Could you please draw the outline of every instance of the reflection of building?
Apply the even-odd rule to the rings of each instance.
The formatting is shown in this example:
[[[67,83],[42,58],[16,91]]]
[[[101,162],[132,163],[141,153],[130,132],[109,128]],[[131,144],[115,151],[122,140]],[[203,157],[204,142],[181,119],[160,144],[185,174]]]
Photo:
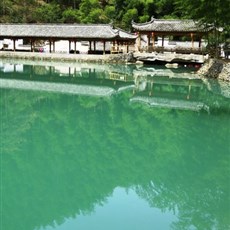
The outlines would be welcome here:
[[[130,101],[133,102],[143,103],[153,107],[160,107],[169,108],[198,111],[203,109],[208,110],[208,106],[201,101],[199,93],[203,86],[202,80],[194,79],[193,80],[177,78],[170,78],[170,79],[166,76],[140,76],[135,76],[135,87],[134,94]]]
[[[40,65],[27,65],[12,63],[12,64],[0,62],[0,86],[3,88],[11,88],[29,90],[33,90],[64,93],[81,95],[96,96],[108,96],[125,90],[129,90],[134,87],[132,75],[122,72],[119,68],[115,66],[97,65],[93,66],[93,65],[88,66],[87,64],[71,65],[65,65],[61,66],[57,64],[52,66]],[[112,77],[116,73],[119,78]],[[21,68],[23,72],[18,70]],[[127,70],[128,72],[132,70]]]
[[[28,90],[42,91],[53,92],[71,94],[83,95],[88,96],[101,96],[99,97],[105,96],[109,96],[117,92],[113,89],[109,87],[103,86],[84,85],[74,84],[54,83],[42,82],[34,81],[16,80],[4,79],[0,79],[0,82],[1,88],[6,88]]]
[[[208,88],[201,79],[197,78],[195,74],[186,68],[171,69],[154,66],[150,67],[131,65],[110,65],[98,64],[76,63],[72,64],[66,63],[45,62],[37,63],[34,61],[24,61],[24,65],[17,61],[11,60],[11,64],[2,60],[0,63],[0,73],[1,87],[12,88],[40,90],[44,90],[54,92],[66,93],[95,96],[108,96],[126,91],[133,102],[144,103],[153,106],[181,109],[189,109],[194,110],[207,109],[216,103],[216,97],[212,97]],[[219,94],[223,95],[222,90],[224,88],[219,85],[214,87],[220,90]],[[215,100],[215,102],[210,101]]]
[[[134,97],[129,100],[132,102],[138,102],[146,104],[152,107],[156,107],[163,108],[187,110],[198,111],[203,110],[201,109],[208,110],[208,108],[204,103],[200,102],[193,101],[179,100],[173,100],[168,98],[142,97]]]
[[[0,72],[5,72],[3,73],[12,72],[23,72],[23,65],[21,64],[13,64],[7,63],[3,65],[4,64],[0,62]]]

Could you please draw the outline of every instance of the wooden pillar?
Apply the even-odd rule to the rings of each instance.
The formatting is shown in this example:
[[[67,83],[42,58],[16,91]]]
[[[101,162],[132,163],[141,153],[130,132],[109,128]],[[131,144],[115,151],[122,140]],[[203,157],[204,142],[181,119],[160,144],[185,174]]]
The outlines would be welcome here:
[[[194,48],[194,35],[195,34],[191,33],[191,37],[192,49]]]
[[[149,49],[150,43],[150,34],[148,34],[147,37],[148,38],[147,45],[148,49]]]
[[[105,54],[105,46],[106,42],[104,40],[103,42],[103,54]]]
[[[162,47],[164,47],[164,35],[162,35]]]
[[[138,51],[142,50],[141,49],[141,35],[139,31],[138,33]]]
[[[70,54],[71,46],[71,40],[69,40],[69,52]]]
[[[117,40],[116,42],[117,46],[116,50],[119,54],[120,48],[121,43]]]
[[[89,49],[91,52],[92,48],[92,41],[89,41]]]
[[[200,35],[199,40],[199,48],[201,48],[201,43],[202,37]]]
[[[96,51],[96,41],[93,42],[94,47],[94,51]]]
[[[77,41],[75,39],[74,41],[74,54],[76,54],[76,45]]]
[[[115,42],[117,41],[113,40],[112,43],[111,52],[112,54],[115,50],[115,45],[116,43]]]
[[[34,52],[34,40],[32,39],[30,40],[31,46],[31,52]]]
[[[152,33],[152,46],[154,49],[155,45],[155,35],[153,31]]]
[[[49,53],[53,52],[52,51],[51,49],[52,45],[52,41],[50,39],[49,41]]]
[[[53,42],[53,51],[55,54],[55,40],[51,41]]]
[[[16,41],[17,40],[13,39],[13,50],[15,53],[16,49]]]

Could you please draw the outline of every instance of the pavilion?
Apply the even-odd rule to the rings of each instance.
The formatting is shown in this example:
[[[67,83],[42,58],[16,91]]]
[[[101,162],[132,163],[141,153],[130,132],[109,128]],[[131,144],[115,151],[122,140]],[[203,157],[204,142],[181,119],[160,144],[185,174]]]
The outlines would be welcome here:
[[[0,40],[7,39],[11,39],[13,42],[13,51],[16,51],[16,42],[19,38],[25,40],[30,43],[30,48],[31,52],[35,51],[35,45],[36,41],[41,41],[41,40],[49,42],[49,52],[55,52],[55,42],[61,40],[65,40],[69,41],[69,51],[73,41],[74,43],[74,53],[77,53],[76,46],[77,41],[87,41],[89,44],[89,53],[97,53],[96,48],[96,42],[102,42],[103,46],[102,54],[105,54],[107,42],[112,43],[111,49],[111,53],[125,52],[129,52],[129,46],[135,43],[136,37],[135,35],[122,30],[118,28],[114,28],[111,24],[0,24]],[[122,45],[123,49],[120,49]],[[124,46],[126,48],[124,51]]]
[[[193,20],[176,20],[172,19],[168,20],[164,19],[156,19],[152,17],[151,21],[144,23],[138,23],[132,22],[132,27],[138,36],[137,41],[137,49],[142,52],[143,50],[148,52],[159,51],[161,52],[166,51],[182,53],[202,53],[202,38],[207,35],[210,30],[205,27],[205,26],[198,23]],[[186,47],[180,47],[176,45],[176,42],[171,41],[171,45],[175,46],[166,46],[165,41],[165,37],[176,37],[185,37],[190,40],[190,45]],[[143,48],[142,41],[144,36],[147,37],[146,42],[147,44]],[[161,38],[161,44],[156,45],[156,40]],[[195,40],[198,40],[198,45],[199,46],[195,47]]]

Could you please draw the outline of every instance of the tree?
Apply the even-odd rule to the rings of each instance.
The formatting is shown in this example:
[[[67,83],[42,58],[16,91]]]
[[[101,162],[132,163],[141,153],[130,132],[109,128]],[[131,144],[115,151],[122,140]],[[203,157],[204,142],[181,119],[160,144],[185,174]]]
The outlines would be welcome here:
[[[9,0],[1,0],[0,3],[0,22],[7,22],[9,20],[9,16],[12,12],[12,2]]]
[[[45,4],[40,7],[36,10],[36,16],[37,22],[52,23],[60,22],[61,20],[61,9],[59,5],[54,3],[50,4]]]
[[[80,22],[79,13],[78,11],[71,8],[69,8],[65,10],[62,14],[62,22],[67,23],[73,23]]]
[[[227,0],[217,0],[213,1],[207,0],[198,0],[194,1],[186,0],[176,0],[177,8],[177,10],[181,12],[183,16],[187,18],[191,18],[199,21],[204,24],[208,27],[212,27],[214,30],[213,38],[216,51],[216,55],[217,57],[219,42],[220,42],[219,35],[218,31],[223,29],[227,37],[228,36],[229,37],[230,28],[229,27],[230,16],[229,12],[230,6],[230,2]]]
[[[131,29],[131,21],[137,19],[138,15],[138,13],[137,9],[133,8],[135,9],[131,9],[127,10],[127,12],[123,15],[122,22],[122,26],[123,28],[127,28]]]

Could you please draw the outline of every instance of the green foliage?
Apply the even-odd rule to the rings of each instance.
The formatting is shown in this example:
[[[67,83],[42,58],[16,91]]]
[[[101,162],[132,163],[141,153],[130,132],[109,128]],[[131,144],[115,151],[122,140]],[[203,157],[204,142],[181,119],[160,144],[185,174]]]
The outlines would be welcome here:
[[[127,10],[127,12],[123,15],[122,22],[122,26],[123,28],[127,28],[131,29],[131,21],[137,19],[138,15],[138,12],[136,8],[131,9]]]
[[[107,19],[108,17],[108,20],[113,21],[115,19],[116,11],[115,7],[111,5],[107,5],[104,10],[104,12]]]
[[[104,12],[98,0],[82,0],[82,3],[81,1],[79,11],[81,22],[84,23],[100,23],[104,22],[105,19]]]
[[[71,8],[69,8],[65,10],[62,14],[62,22],[67,23],[73,23],[80,22],[80,17],[78,11]]]
[[[181,12],[183,16],[193,18],[201,21],[208,24],[208,23],[215,24],[215,26],[223,26],[223,27],[228,24],[229,24],[230,18],[229,10],[230,6],[230,2],[227,0],[214,0],[216,1],[204,0],[191,1],[189,0],[177,0],[176,3],[178,8]]]
[[[225,39],[229,37],[230,37],[230,30],[229,26],[230,16],[229,12],[230,6],[230,1],[228,0],[217,0],[213,1],[207,0],[199,0],[195,1],[185,0],[176,0],[177,7],[178,11],[180,11],[183,17],[190,18],[197,20],[204,24],[208,27],[212,27],[214,30],[213,36],[212,37],[210,41],[209,39],[209,47],[213,47],[214,49],[214,53],[213,55],[217,57],[219,56],[219,44],[223,42],[224,41],[220,39]],[[225,30],[224,31],[224,38],[221,38],[218,31],[221,29]]]
[[[217,0],[213,1],[207,0],[198,0],[194,1],[188,0],[22,0],[0,0],[0,22],[46,22],[83,23],[105,23],[112,22],[116,25],[126,29],[130,29],[130,23],[133,19],[137,22],[144,22],[149,20],[153,16],[156,18],[191,18],[202,21],[207,24],[214,23],[217,27],[219,26],[225,28],[227,37],[229,34],[229,26],[230,16],[229,12],[230,4],[229,0]]]
[[[139,21],[143,22],[149,19],[154,12],[152,12],[155,8],[155,4],[153,0],[147,0],[149,1],[141,0],[138,1],[134,0],[130,1],[116,0],[56,0],[49,1],[39,0],[23,0],[22,2],[17,0],[2,0],[0,4],[0,22],[36,22],[55,23],[59,22],[70,23],[105,23],[112,22],[116,25],[126,28],[130,28],[130,24],[131,20]]]
[[[61,20],[61,9],[59,5],[55,3],[51,3],[53,4],[45,4],[40,7],[36,9],[36,12],[37,22],[49,23],[60,22]]]
[[[10,21],[12,13],[12,1],[8,0],[4,0],[0,1],[0,22],[6,22]]]

